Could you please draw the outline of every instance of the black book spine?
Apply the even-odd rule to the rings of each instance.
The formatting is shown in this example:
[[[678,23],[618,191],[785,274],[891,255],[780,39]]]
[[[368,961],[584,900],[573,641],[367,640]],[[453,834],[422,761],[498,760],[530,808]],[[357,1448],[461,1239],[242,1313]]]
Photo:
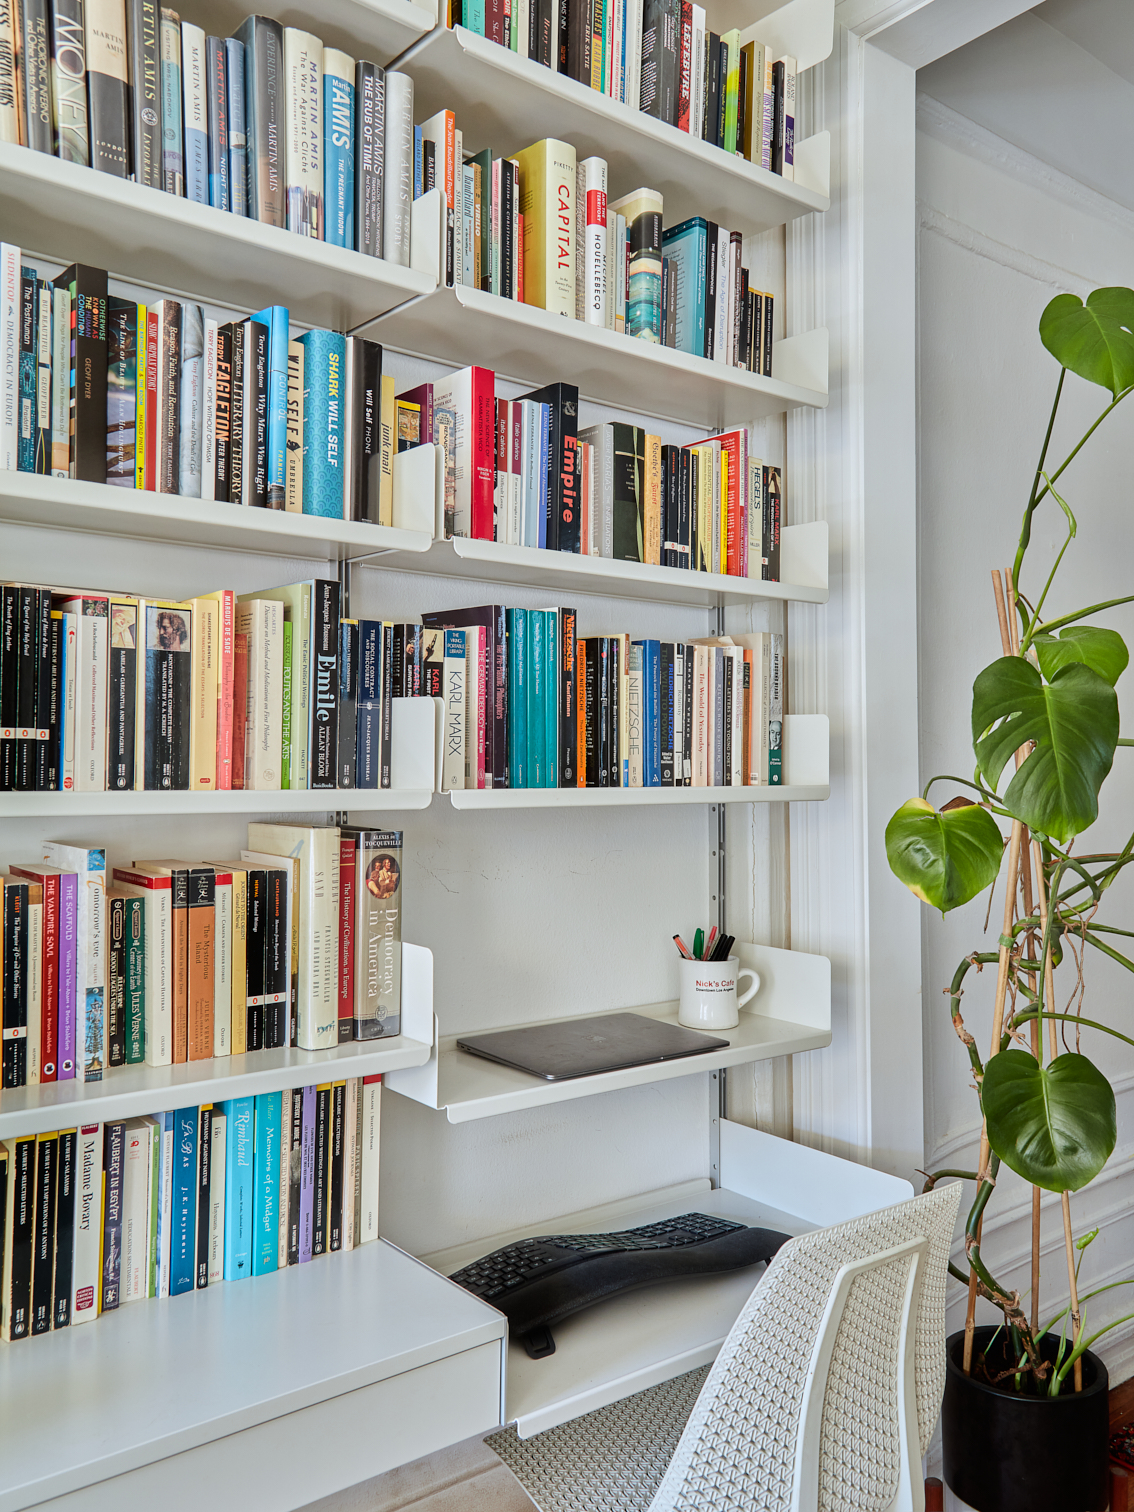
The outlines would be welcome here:
[[[14,791],[16,771],[16,738],[18,695],[18,664],[19,588],[13,585],[0,585],[0,791]]]
[[[38,589],[36,609],[37,682],[35,703],[36,719],[33,785],[37,791],[51,790],[55,783],[48,778],[53,766],[52,745],[53,726],[51,593],[49,589]]]
[[[15,1088],[26,1084],[28,962],[28,887],[26,883],[3,883],[4,912],[3,927],[2,1087]]]
[[[780,61],[773,64],[773,88],[772,119],[773,131],[771,149],[771,172],[782,175],[783,169],[784,132],[785,126],[784,63]]]
[[[216,500],[230,501],[229,479],[231,456],[233,327],[230,323],[218,328],[216,356],[216,388],[214,418],[214,496]]]
[[[678,482],[677,542],[679,550],[678,566],[687,570],[692,567],[692,546],[691,539],[693,514],[692,505],[692,458],[688,451],[680,448],[677,460]]]
[[[569,40],[572,8],[578,8],[579,0],[557,0],[558,18],[558,54],[555,66],[558,73],[568,75],[569,53]],[[505,45],[511,45],[506,39]]]
[[[324,1085],[316,1088],[315,1147],[312,1240],[312,1256],[324,1254],[327,1250],[329,1195],[329,1170],[331,1147],[331,1085]]]
[[[51,45],[52,87],[54,100],[55,154],[62,159],[88,167],[90,156],[86,70],[86,49],[82,0],[52,0],[51,9],[52,40]]]
[[[640,110],[658,119],[664,119],[662,98],[663,50],[666,5],[664,0],[645,0],[643,12],[643,23],[640,80]]]
[[[740,285],[738,300],[740,325],[737,358],[737,365],[750,371],[751,326],[749,304],[749,273],[747,268],[741,268]]]
[[[119,1308],[121,1278],[124,1166],[125,1160],[125,1123],[104,1123],[104,1180],[101,1311],[107,1311]]]
[[[125,1064],[125,986],[126,970],[125,899],[119,895],[107,898],[109,933],[109,945],[107,961],[106,1028],[108,1065],[119,1066]]]
[[[377,524],[379,520],[379,501],[381,470],[380,406],[381,402],[382,348],[379,343],[356,337],[352,346],[358,363],[354,399],[358,421],[353,459],[357,474],[356,492],[351,495],[357,500],[357,518]]]
[[[423,631],[421,625],[406,624],[406,633],[404,685],[404,696],[415,697],[421,696]]]
[[[374,63],[361,60],[356,65],[355,234],[357,251],[379,258],[382,254],[383,214],[383,188],[382,184],[384,153],[385,83],[384,70]]]
[[[715,328],[717,293],[718,260],[717,249],[719,229],[716,223],[709,222],[707,226],[706,241],[706,272],[705,345],[704,356],[709,360],[714,360],[717,334]]]
[[[264,965],[264,1049],[285,1048],[288,1043],[288,1013],[290,997],[290,942],[287,938],[287,872],[282,869],[268,869],[266,876]]]
[[[736,131],[736,155],[744,157],[743,145],[747,129],[748,85],[747,78],[749,62],[749,53],[743,46],[740,51],[739,64],[737,120]]]
[[[599,715],[600,659],[600,643],[598,638],[592,637],[583,642],[584,653],[582,658],[583,680],[583,698],[579,709],[585,720],[584,745],[586,763],[585,784],[588,788],[601,786],[599,779],[599,752],[600,738]]]
[[[684,707],[683,746],[683,760],[684,766],[683,785],[690,787],[692,780],[693,729],[694,679],[694,648],[690,643],[684,646],[685,658]]]
[[[333,1251],[342,1249],[344,1194],[343,1190],[345,1115],[345,1083],[335,1082],[331,1089],[331,1126],[330,1195],[328,1221],[328,1249]]]
[[[56,1204],[53,1326],[56,1330],[69,1326],[74,1240],[76,1130],[70,1130],[60,1133],[56,1181]]]
[[[209,1258],[209,1216],[211,1208],[210,1196],[212,1124],[213,1112],[211,1107],[200,1108],[199,1117],[198,1157],[197,1172],[198,1178],[196,1240],[196,1266],[195,1283],[196,1289],[205,1289],[208,1284]]]
[[[391,698],[398,698],[406,696],[404,675],[405,657],[405,639],[406,627],[403,622],[394,622],[393,629],[391,676]]]
[[[163,188],[160,89],[160,12],[157,0],[127,0],[127,28],[129,33],[133,156],[133,175],[136,182],[155,188]]]
[[[765,496],[768,519],[768,563],[766,581],[780,582],[780,550],[782,499],[781,473],[779,467],[770,467],[766,470]]]
[[[288,1219],[287,1262],[289,1266],[299,1264],[300,1244],[300,1224],[303,1127],[303,1093],[297,1089],[292,1095],[290,1128],[284,1132],[287,1136],[289,1156],[285,1173],[288,1184]]]
[[[21,94],[23,98],[24,145],[50,155],[54,149],[50,77],[50,44],[48,10],[45,0],[21,0],[20,10],[21,44]]]
[[[137,653],[135,644],[114,644],[113,637],[109,648],[108,681],[107,767],[107,786],[109,790],[133,791],[135,784],[135,740]],[[136,635],[118,637],[123,641],[136,641]],[[127,605],[116,606],[116,612],[126,611]]]
[[[80,480],[106,483],[107,331],[108,306],[106,271],[76,264],[68,268],[53,281],[54,286],[68,288],[71,296],[72,346],[70,475]]]
[[[610,640],[607,636],[595,640],[597,656],[597,699],[597,786],[608,788],[610,773]]]
[[[314,658],[315,692],[312,712],[313,744],[310,759],[311,789],[335,789],[337,782],[337,732],[339,605],[339,583],[329,579],[318,579],[315,584],[312,636],[312,653]]]
[[[239,505],[242,501],[244,459],[243,437],[244,433],[244,389],[245,347],[243,322],[231,326],[231,366],[229,467],[228,501]]]
[[[284,190],[284,165],[282,152],[285,140],[283,32],[280,23],[261,15],[246,17],[235,35],[245,46],[245,104],[248,160],[249,216],[262,222],[282,227],[286,224]]]
[[[553,50],[553,22],[558,6],[558,0],[531,0],[531,8],[537,18],[537,50],[535,54],[536,60],[544,66],[552,69],[555,65]]]
[[[17,688],[18,700],[16,742],[16,791],[34,791],[36,771],[36,703],[38,688],[38,636],[39,626],[37,589],[24,586],[19,591],[18,660]]]
[[[103,172],[125,178],[130,175],[130,112],[125,5],[119,0],[84,0],[84,10],[91,166]]]
[[[267,508],[268,496],[267,451],[269,331],[267,325],[257,321],[249,321],[252,338],[251,360],[245,371],[245,407],[252,406],[253,427],[251,436],[252,454],[245,462],[251,466],[252,489],[248,502],[252,507]]]
[[[680,0],[663,0],[664,12],[662,35],[661,81],[662,113],[660,118],[672,125],[677,126],[680,85]]]
[[[591,8],[589,0],[568,0],[568,18],[567,75],[589,87],[591,80]],[[514,13],[512,25],[516,25],[516,17]]]
[[[169,710],[169,727],[166,739],[171,758],[172,786],[175,791],[189,790],[189,763],[192,696],[190,614],[180,615],[184,625],[184,635],[171,654],[169,674],[168,695],[165,707]]]
[[[46,726],[48,730],[41,780],[37,783],[40,791],[53,791],[58,789],[61,759],[60,741],[62,730],[61,704],[62,692],[62,640],[63,622],[61,614],[50,613],[50,596],[48,592],[49,620],[49,676]]]
[[[13,1341],[27,1337],[30,1331],[31,1293],[34,1243],[34,1212],[36,1139],[19,1139],[15,1144],[13,1169],[9,1171],[8,1181],[15,1182],[11,1244],[11,1278],[7,1306],[9,1317],[9,1338]]]
[[[665,444],[661,449],[662,472],[661,491],[661,516],[662,538],[661,565],[669,567],[675,565],[672,543],[675,539],[673,511],[673,487],[675,468],[674,454],[679,450],[676,446]]]
[[[379,781],[382,788],[391,788],[392,728],[392,708],[396,626],[384,622],[382,630],[382,645],[380,679],[380,762]]]
[[[351,789],[356,786],[357,734],[358,621],[341,620],[339,632],[338,698],[338,752],[337,757],[338,787]]]
[[[662,640],[659,653],[661,698],[660,703],[660,784],[664,787],[674,786],[674,644]]]
[[[764,310],[762,323],[763,333],[763,342],[762,371],[764,377],[772,377],[773,321],[774,298],[772,294],[764,294],[763,299]]]
[[[36,1335],[51,1331],[54,1303],[53,1284],[56,1190],[59,1135],[40,1136],[36,1143],[36,1186],[32,1289],[31,1334]]]
[[[513,232],[514,223],[513,200],[515,189],[513,164],[506,158],[501,160],[500,177],[500,294],[508,299],[514,297],[515,277],[514,259],[515,255]],[[549,540],[547,549],[553,549]]]
[[[720,70],[720,35],[709,32],[707,39],[707,72],[704,139],[715,146],[721,146],[721,139],[719,134],[720,104],[722,93],[722,80]]]
[[[422,140],[422,193],[427,193],[436,187],[436,163],[435,156],[436,152],[435,143],[430,140]]]
[[[620,729],[621,731],[621,637],[611,637],[608,643],[609,686],[607,751],[608,769],[608,785],[612,787],[622,786]]]
[[[246,1047],[248,1051],[264,1049],[264,1007],[267,885],[267,873],[261,869],[254,869],[247,872],[246,994]]]
[[[570,608],[560,608],[559,613],[559,664],[558,672],[559,694],[559,787],[577,787],[578,775],[577,768],[578,720],[576,677],[576,643],[577,611]]]

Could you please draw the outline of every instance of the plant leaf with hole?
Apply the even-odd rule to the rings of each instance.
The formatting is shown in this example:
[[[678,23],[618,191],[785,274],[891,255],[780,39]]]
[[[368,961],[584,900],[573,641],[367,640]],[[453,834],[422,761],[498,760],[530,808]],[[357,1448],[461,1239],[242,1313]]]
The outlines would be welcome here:
[[[903,805],[890,820],[885,835],[887,855],[892,871],[918,898],[945,913],[965,903],[987,888],[998,874],[1003,848],[1001,831],[986,810],[974,803],[937,812],[925,799],[915,798]]]
[[[1073,626],[1065,629],[1056,637],[1040,634],[1033,641],[1044,677],[1050,682],[1063,667],[1079,661],[1090,667],[1113,687],[1128,664],[1129,654],[1122,636],[1112,630],[1087,626]]]
[[[1115,1093],[1104,1075],[1083,1054],[1063,1054],[1045,1068],[1024,1050],[1010,1049],[988,1059],[982,1085],[982,1100],[990,1145],[1007,1166],[1030,1183],[1054,1192],[1076,1191],[1092,1180],[1104,1166],[1117,1141]]]
[[[1023,744],[1033,740],[1036,746],[1013,776],[1002,800],[1004,807],[1032,829],[1064,843],[1094,822],[1098,811],[1098,793],[1111,767],[1119,733],[1118,702],[1113,688],[1099,673],[1081,662],[1064,667],[1045,685],[1038,669],[1020,657],[1002,657],[983,670],[974,683],[972,713],[974,751],[985,779],[995,789],[1006,764]]]
[[[1085,304],[1074,294],[1063,294],[1052,300],[1041,315],[1039,330],[1043,344],[1061,365],[1090,382],[1109,389],[1114,397],[1134,385],[1134,290],[1120,286],[1093,290]]]

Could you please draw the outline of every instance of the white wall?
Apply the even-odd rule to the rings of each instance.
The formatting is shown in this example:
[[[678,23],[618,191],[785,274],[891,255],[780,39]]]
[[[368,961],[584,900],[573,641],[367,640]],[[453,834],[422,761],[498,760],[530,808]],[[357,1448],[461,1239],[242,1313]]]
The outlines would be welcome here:
[[[1009,566],[1059,373],[1036,334],[1039,315],[1055,293],[1133,282],[1134,214],[965,118],[959,110],[997,118],[1006,109],[978,43],[919,75],[917,188],[919,227],[919,563],[920,755],[923,781],[939,771],[970,777],[973,761],[968,729],[972,678],[1001,651],[989,570]],[[995,951],[1003,896],[999,893],[985,934],[986,895],[942,919],[923,909],[927,1156],[930,1167],[974,1167],[979,1123],[965,1052],[950,1026],[944,989],[962,957],[974,949]],[[1047,609],[1054,614],[1129,592],[1133,528],[1128,503],[1134,409],[1121,409],[1063,479],[1080,531]],[[1082,1267],[1082,1290],[1128,1273],[1134,1234],[1134,1051],[1084,1030],[1083,1049],[1105,1067],[1118,1093],[1119,1140],[1106,1174],[1071,1205],[1075,1232],[1102,1229]],[[1030,1191],[1004,1169],[985,1224],[985,1254],[997,1275],[1022,1289],[1028,1285]],[[1132,1032],[1130,977],[1094,952],[1087,964],[1085,1013]],[[1130,753],[1120,750],[1102,798],[1113,819],[1098,824],[1079,841],[1079,850],[1121,846],[1128,832],[1134,776]],[[1050,455],[1060,458],[1108,399],[1105,392],[1071,377]],[[1067,1290],[1057,1199],[1043,1205],[1043,1312],[1063,1307]],[[1038,514],[1023,589],[1034,592],[1063,538],[1062,517],[1053,505]],[[970,975],[962,1007],[967,1024],[987,1051],[995,969]],[[1033,116],[1074,114],[1072,98],[1056,108],[1040,71],[1028,107]],[[1121,1291],[1087,1308],[1088,1327],[1134,1308],[1130,1293]],[[1119,1378],[1129,1373],[1134,1353],[1126,1329],[1102,1350]],[[1132,891],[1128,884],[1110,893],[1102,919],[1126,927]],[[1134,613],[1129,608],[1098,617],[1134,643]],[[1134,711],[1134,680],[1129,672],[1118,686],[1126,734]],[[1065,1003],[1074,984],[1073,964],[1056,973],[1057,994]],[[950,1325],[963,1322],[964,1292],[951,1284]],[[962,790],[943,784],[931,795],[938,805]],[[1012,87],[1027,76],[1026,60],[1017,59]],[[1002,35],[986,39],[993,57],[1001,57]],[[1113,76],[1115,100],[1132,86]],[[990,92],[978,97],[972,76],[984,79]]]

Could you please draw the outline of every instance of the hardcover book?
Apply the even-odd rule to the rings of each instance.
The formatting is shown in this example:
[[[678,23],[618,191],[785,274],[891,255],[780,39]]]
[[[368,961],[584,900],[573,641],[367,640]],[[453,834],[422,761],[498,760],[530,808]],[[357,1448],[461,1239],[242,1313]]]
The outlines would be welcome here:
[[[295,27],[287,27],[283,33],[284,56],[286,152],[285,156],[287,227],[295,233],[317,239],[323,239],[323,172],[322,85],[323,45],[318,38]]]
[[[90,163],[89,120],[86,73],[86,44],[81,0],[55,0],[51,7],[51,38],[50,42],[52,103],[54,111],[54,144],[56,156],[87,167]]]
[[[183,119],[184,191],[187,198],[201,204],[209,204],[209,140],[206,38],[201,27],[183,21],[181,28],[181,64]]]
[[[325,48],[323,55],[323,110],[324,240],[333,245],[354,249],[355,175],[355,60],[337,49]]]
[[[264,16],[255,15],[247,17],[238,30],[237,37],[245,52],[245,110],[248,166],[248,216],[279,227],[286,224],[284,185],[284,77],[283,30],[278,22]]]
[[[402,832],[362,830],[357,832],[354,886],[357,904],[354,947],[354,1014],[353,1039],[361,1041],[396,1035],[400,1032],[402,873]]]
[[[124,0],[84,0],[85,46],[89,113],[90,165],[100,171],[124,178],[130,174],[130,140],[128,54]]]
[[[160,25],[160,58],[163,180],[165,191],[182,197],[185,193],[184,168],[181,65],[181,25],[178,13],[162,6]]]

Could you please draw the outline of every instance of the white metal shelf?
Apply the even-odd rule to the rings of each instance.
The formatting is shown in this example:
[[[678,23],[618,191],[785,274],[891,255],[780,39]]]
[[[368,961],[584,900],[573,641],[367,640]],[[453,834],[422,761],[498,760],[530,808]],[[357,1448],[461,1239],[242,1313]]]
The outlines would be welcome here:
[[[577,385],[582,398],[710,429],[752,424],[752,420],[806,406],[827,407],[827,332],[824,327],[774,344],[773,377],[768,378],[575,320],[554,316],[536,307],[461,285],[451,288],[442,286],[389,312],[367,328],[367,334],[395,349],[460,365],[477,364],[490,367],[502,378],[538,385],[560,376]],[[417,220],[431,213],[424,198],[414,205]]]
[[[414,78],[415,116],[424,119],[443,107],[454,111],[467,154],[490,145],[494,154],[508,156],[547,135],[573,144],[578,160],[597,153],[608,162],[611,199],[644,183],[662,194],[667,226],[697,214],[748,236],[829,207],[830,133],[795,143],[796,180],[786,180],[536,63],[466,29],[438,27],[415,44],[398,65]]]
[[[188,1512],[205,1503],[293,1509],[451,1442],[494,1426],[500,1411],[501,1348],[507,1329],[502,1315],[381,1239],[244,1282],[228,1282],[168,1299],[131,1302],[85,1326],[73,1326],[5,1348],[0,1373],[0,1412],[4,1450],[0,1458],[0,1512],[11,1512],[59,1499],[83,1512],[158,1504],[169,1512]]]
[[[335,811],[370,812],[416,810],[428,807],[434,794],[428,789],[340,789],[293,791],[159,792],[0,792],[0,819],[42,817],[57,821],[78,817],[111,817],[126,818],[140,815],[193,816],[273,814],[295,816]]]
[[[763,1271],[758,1266],[736,1272],[664,1283],[613,1297],[554,1325],[555,1354],[533,1362],[517,1340],[508,1347],[505,1421],[515,1421],[523,1439],[712,1361]],[[425,1261],[445,1276],[496,1248],[524,1237],[559,1233],[608,1232],[662,1220],[693,1211],[793,1234],[865,1214],[913,1195],[908,1181],[721,1119],[720,1187],[712,1191],[706,1178],[579,1212],[548,1216],[519,1229],[429,1255]]]
[[[411,0],[314,0],[314,4],[301,4],[296,0],[284,0],[282,5],[272,8],[271,15],[285,27],[292,26],[316,34],[326,47],[338,48],[353,56],[384,65],[397,57],[437,23],[436,0],[415,3]],[[249,11],[242,0],[194,0],[192,19],[208,32],[232,36]]]
[[[740,943],[735,948],[740,961],[760,973],[761,985],[749,1008],[741,1010],[737,1029],[711,1032],[729,1042],[728,1048],[661,1063],[655,1063],[550,1083],[458,1049],[456,1035],[434,1035],[434,1048],[425,1064],[386,1077],[388,1089],[445,1112],[453,1124],[685,1076],[823,1047],[831,1042],[830,962],[824,957]],[[677,1024],[677,1002],[633,1006],[630,1011],[670,1024]]]
[[[23,250],[26,261],[42,255],[66,264],[77,259],[107,269],[112,276],[234,310],[251,311],[270,304],[286,304],[294,322],[346,330],[434,287],[435,276],[305,237],[12,144],[0,143],[0,223]]]
[[[278,1091],[328,1081],[382,1074],[426,1064],[431,1054],[434,1030],[432,953],[422,946],[402,944],[401,1033],[386,1040],[347,1043],[321,1052],[291,1048],[273,1049],[161,1067],[138,1065],[106,1069],[102,1082],[62,1081],[5,1090],[0,1099],[0,1139],[50,1132],[85,1122],[111,1122],[165,1110]]]

